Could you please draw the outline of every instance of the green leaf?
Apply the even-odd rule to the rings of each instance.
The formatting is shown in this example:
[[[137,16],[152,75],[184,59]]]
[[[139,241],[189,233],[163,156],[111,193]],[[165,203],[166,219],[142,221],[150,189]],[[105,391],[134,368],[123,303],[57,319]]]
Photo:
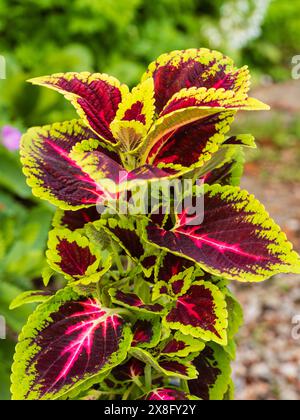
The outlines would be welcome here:
[[[21,165],[19,161],[18,156],[10,152],[5,149],[0,144],[0,159],[1,163],[0,168],[0,185],[20,197],[20,198],[27,199],[32,197],[31,192],[26,183],[24,175],[22,174],[22,170]]]
[[[52,296],[51,292],[45,291],[26,291],[15,298],[12,302],[9,309],[13,310],[27,304],[36,303],[42,303],[48,300]]]
[[[199,338],[205,341],[213,341],[223,345],[227,345],[227,334],[226,330],[228,325],[228,312],[225,297],[218,287],[209,282],[200,280],[202,281],[193,282],[188,290],[180,295],[174,303],[171,310],[163,317],[163,323],[169,328],[181,331],[184,334]]]
[[[89,241],[87,237],[82,235],[78,231],[72,232],[67,229],[56,229],[50,232],[49,237],[47,256],[48,262],[52,269],[64,275],[70,282],[79,282],[85,285],[99,281],[103,274],[107,272],[111,266],[111,257],[107,254],[105,258],[97,248]]]
[[[199,374],[198,378],[188,382],[190,393],[204,400],[222,400],[228,389],[231,379],[230,359],[228,355],[221,346],[211,343],[205,348],[193,362]]]
[[[205,343],[200,340],[188,335],[183,334],[178,330],[174,335],[174,336],[165,343],[161,351],[161,355],[165,355],[169,357],[187,357],[191,353],[196,353],[203,350],[205,347]]]
[[[300,259],[285,235],[277,224],[272,220],[262,204],[246,191],[237,187],[216,185],[205,185],[196,187],[190,199],[198,202],[198,209],[192,217],[187,217],[188,205],[184,200],[183,208],[176,216],[176,222],[174,227],[168,230],[148,222],[145,228],[144,239],[160,248],[167,250],[179,256],[183,256],[197,262],[206,272],[233,280],[255,282],[263,281],[276,274],[283,273],[300,273]],[[204,208],[199,203],[205,203]]]

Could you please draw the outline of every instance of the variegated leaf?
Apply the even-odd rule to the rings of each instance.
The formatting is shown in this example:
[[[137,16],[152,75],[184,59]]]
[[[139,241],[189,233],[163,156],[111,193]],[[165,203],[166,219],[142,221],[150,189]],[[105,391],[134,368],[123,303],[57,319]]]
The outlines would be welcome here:
[[[128,87],[122,84],[116,79],[105,74],[82,72],[84,73],[62,73],[31,79],[30,82],[36,85],[44,86],[62,93],[74,106],[80,116],[91,129],[102,139],[112,144],[116,144],[117,142],[110,129],[110,124],[115,117],[119,106],[122,100],[128,93]]]
[[[12,384],[12,394],[14,400],[52,400],[66,397],[71,393],[75,393],[88,388],[95,383],[100,381],[108,371],[125,360],[132,338],[131,332],[124,320],[111,309],[103,309],[98,299],[82,297],[70,289],[64,289],[45,303],[39,306],[29,319],[20,336],[16,351],[13,367]]]

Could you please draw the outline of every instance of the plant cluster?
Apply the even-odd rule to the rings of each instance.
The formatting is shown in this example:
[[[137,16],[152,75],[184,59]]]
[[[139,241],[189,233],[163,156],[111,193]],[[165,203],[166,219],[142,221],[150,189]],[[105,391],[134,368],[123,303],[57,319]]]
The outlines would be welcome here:
[[[237,111],[266,110],[266,105],[248,95],[250,77],[248,67],[237,68],[231,59],[218,52],[205,49],[192,49],[164,54],[151,64],[138,85],[132,90],[111,76],[97,73],[62,73],[30,80],[34,84],[47,87],[63,94],[77,110],[80,119],[30,129],[22,139],[21,153],[23,169],[34,195],[49,202],[57,207],[49,239],[47,257],[49,268],[44,273],[44,283],[48,285],[54,272],[62,274],[66,281],[57,292],[34,291],[21,295],[13,303],[14,307],[31,302],[41,303],[29,318],[19,338],[13,366],[12,393],[14,399],[94,398],[99,399],[229,399],[234,395],[229,365],[235,354],[235,336],[242,321],[242,310],[229,288],[230,281],[260,282],[278,273],[300,272],[300,259],[283,233],[256,199],[239,186],[244,161],[243,148],[256,146],[253,137],[247,134],[229,135],[230,128]],[[191,189],[184,190],[178,202],[175,191],[166,197],[166,191],[155,189],[159,182],[191,181]],[[148,197],[155,198],[155,206],[149,206]]]

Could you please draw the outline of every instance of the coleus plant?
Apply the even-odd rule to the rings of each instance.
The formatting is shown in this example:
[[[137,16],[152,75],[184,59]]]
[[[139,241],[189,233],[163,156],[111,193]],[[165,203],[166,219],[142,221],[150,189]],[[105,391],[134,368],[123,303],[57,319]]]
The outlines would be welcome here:
[[[284,234],[254,197],[239,187],[244,162],[243,148],[256,146],[252,135],[227,135],[238,110],[268,110],[267,106],[248,95],[250,75],[247,67],[236,68],[231,59],[218,52],[205,49],[192,49],[164,54],[150,65],[140,84],[132,90],[114,78],[103,74],[77,73],[57,74],[30,80],[35,84],[53,89],[63,94],[78,111],[80,119],[31,129],[22,138],[21,155],[25,175],[34,194],[57,207],[47,253],[49,268],[44,274],[45,286],[49,283],[54,272],[64,276],[61,289],[55,292],[33,291],[19,297],[12,307],[31,302],[41,303],[29,318],[19,338],[12,371],[12,399],[141,399],[152,400],[231,399],[233,394],[230,365],[235,356],[235,336],[242,322],[242,309],[229,287],[230,281],[259,282],[279,273],[300,272],[300,260]],[[138,202],[155,195],[155,187],[160,181],[182,180],[192,180],[191,189],[183,195],[180,207],[172,195],[155,209],[145,206],[147,211],[119,211],[124,203],[131,203],[128,209],[136,208]],[[203,203],[200,213],[191,214],[189,206],[199,200]],[[136,201],[135,189],[145,193]]]

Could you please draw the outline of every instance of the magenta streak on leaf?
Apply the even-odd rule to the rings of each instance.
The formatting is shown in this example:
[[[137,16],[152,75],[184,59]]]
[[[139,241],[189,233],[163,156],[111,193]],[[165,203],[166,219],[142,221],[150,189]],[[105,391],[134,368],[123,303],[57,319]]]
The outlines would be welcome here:
[[[113,369],[111,373],[117,381],[130,381],[134,378],[136,378],[143,375],[145,366],[145,364],[139,360],[135,358],[132,358],[129,360],[124,364]]]
[[[96,375],[109,360],[112,354],[117,351],[122,337],[123,321],[116,315],[110,315],[100,307],[97,301],[92,298],[80,301],[73,301],[63,304],[58,311],[50,315],[47,324],[35,338],[35,343],[40,349],[31,362],[35,366],[36,374],[36,382],[40,387],[41,396],[51,392],[55,392],[66,386],[71,386],[75,378],[80,379],[87,375]]]
[[[165,388],[163,388],[152,392],[148,395],[146,399],[149,400],[179,400],[183,401],[188,399],[186,395],[183,391]]]
[[[175,164],[179,164],[185,167],[189,167],[198,162],[204,151],[210,139],[219,132],[220,121],[224,119],[225,115],[224,113],[218,113],[195,122],[189,123],[179,128],[174,132],[165,136],[161,139],[153,146],[148,155],[147,162],[157,166],[162,163],[167,164],[171,163]]]
[[[140,344],[146,343],[150,343],[153,336],[153,327],[151,321],[143,320],[138,320],[135,324],[133,328],[133,339],[132,346],[134,347]]]
[[[68,153],[50,140],[46,140],[46,141],[58,154],[72,166],[78,168],[81,172],[81,169],[79,165],[73,160],[69,157]],[[95,181],[91,179],[88,175],[84,175],[84,176],[79,174],[79,175],[74,176],[79,180],[85,182],[94,186],[94,187],[98,187]]]
[[[225,253],[228,251],[242,256],[247,257],[256,261],[262,261],[268,259],[261,256],[248,253],[241,250],[238,244],[232,245],[210,238],[208,238],[206,234],[201,236],[197,235],[193,235],[193,232],[200,228],[197,226],[190,230],[188,233],[180,229],[176,229],[175,235],[185,235],[192,239],[200,249],[202,247],[202,243],[205,243],[212,247],[217,249],[221,253]]]
[[[85,349],[89,360],[91,353],[91,342],[92,342],[95,330],[97,329],[99,324],[99,320],[97,321],[93,321],[87,322],[78,326],[72,327],[66,332],[67,335],[71,334],[75,331],[79,330],[79,329],[83,330],[85,329],[75,342],[74,342],[62,352],[62,356],[63,355],[69,352],[70,356],[64,368],[59,375],[55,381],[54,385],[67,376],[81,352]],[[106,326],[104,329],[104,335],[106,332]],[[104,321],[105,326],[106,321]]]
[[[204,194],[204,217],[202,221],[202,214],[195,216],[192,223],[187,224],[187,219],[184,212],[178,216],[178,224],[170,230],[162,229],[153,224],[147,225],[148,239],[152,242],[173,252],[180,253],[196,261],[215,272],[238,276],[242,273],[257,274],[260,269],[270,269],[270,266],[282,263],[280,252],[272,252],[272,245],[275,241],[268,234],[270,228],[262,226],[255,221],[255,212],[245,207],[247,201],[243,198],[237,198],[234,202],[223,198],[221,192],[213,195],[208,192]]]
[[[71,159],[66,151],[59,146],[48,139],[45,139],[45,143],[49,145],[58,155],[72,167],[76,170],[78,170],[78,173],[73,174],[73,177],[79,181],[78,188],[89,193],[93,194],[96,198],[92,200],[82,197],[82,203],[85,204],[91,203],[92,204],[97,204],[99,197],[103,197],[103,192],[99,191],[99,187],[95,181],[90,178],[87,174],[83,173],[79,165]],[[84,185],[91,185],[95,188],[85,188]]]
[[[213,86],[213,88],[218,89],[224,87],[222,86],[226,86],[226,83],[228,80],[230,84],[232,80],[232,78],[236,78],[234,77],[238,76],[238,72],[235,73],[231,74],[224,74],[224,77],[219,79]]]
[[[184,298],[178,298],[177,303],[177,305],[183,305],[185,309],[186,309],[189,314],[190,315],[196,318],[199,318],[199,314],[198,313],[194,308],[196,305],[192,303],[186,303],[184,300]]]
[[[168,322],[176,323],[180,323],[187,326],[190,325],[194,327],[199,327],[204,330],[209,331],[220,337],[219,333],[216,329],[216,325],[217,317],[215,313],[215,304],[212,292],[203,285],[192,285],[187,293],[179,298],[178,299],[176,305],[169,313],[166,318]]]
[[[178,274],[194,265],[194,263],[184,258],[177,256],[174,255],[170,253],[167,253],[164,257],[158,272],[158,280],[161,280],[167,282],[174,276],[178,275]]]

